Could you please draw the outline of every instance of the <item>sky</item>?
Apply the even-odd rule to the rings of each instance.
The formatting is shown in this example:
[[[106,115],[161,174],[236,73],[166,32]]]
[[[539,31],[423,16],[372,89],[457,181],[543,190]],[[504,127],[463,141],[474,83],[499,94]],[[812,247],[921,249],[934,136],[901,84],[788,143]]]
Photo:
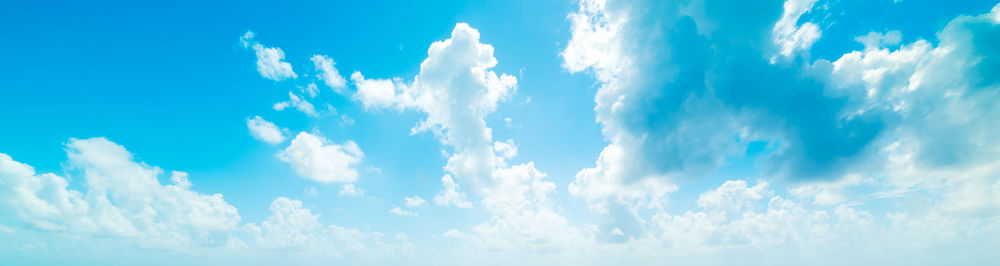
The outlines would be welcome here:
[[[1000,258],[1000,76],[1000,3],[991,1],[871,0],[733,1],[729,0],[625,1],[610,0],[460,1],[42,1],[0,4],[0,174],[0,265],[677,265],[990,265]]]

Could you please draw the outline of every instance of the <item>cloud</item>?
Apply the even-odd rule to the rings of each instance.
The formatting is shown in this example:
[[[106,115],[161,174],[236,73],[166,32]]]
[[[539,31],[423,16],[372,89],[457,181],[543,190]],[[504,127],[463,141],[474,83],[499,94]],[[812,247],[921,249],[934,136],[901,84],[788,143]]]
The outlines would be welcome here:
[[[439,206],[453,206],[461,208],[471,208],[472,204],[466,200],[466,197],[464,192],[459,191],[459,185],[455,183],[450,175],[444,175],[442,179],[443,190],[434,196],[434,202]]]
[[[866,113],[890,110],[891,116],[885,120],[892,130],[878,145],[879,149],[872,155],[872,160],[880,163],[875,169],[881,189],[876,194],[882,197],[907,197],[912,191],[941,197],[932,201],[939,211],[967,219],[1000,216],[1000,207],[988,191],[1000,178],[997,174],[1000,170],[996,163],[1000,158],[1000,150],[995,149],[1000,143],[995,137],[1000,131],[995,125],[1000,122],[1000,110],[995,103],[1000,99],[1000,80],[991,75],[1000,69],[1000,51],[989,44],[1000,35],[1000,28],[994,18],[1000,11],[999,4],[987,14],[959,17],[952,20],[937,34],[939,41],[937,46],[923,39],[893,47],[890,43],[897,43],[901,33],[894,31],[883,33],[871,33],[856,39],[866,45],[864,50],[846,53],[832,63],[820,59],[812,65],[816,71],[826,73],[830,84],[849,98],[852,113]]]
[[[570,194],[585,199],[593,212],[606,215],[611,221],[600,226],[602,240],[631,240],[648,233],[647,222],[666,212],[662,208],[668,194],[679,189],[674,182],[712,177],[717,170],[736,160],[754,161],[763,176],[794,182],[792,193],[820,205],[857,204],[872,196],[854,198],[850,188],[861,186],[884,197],[906,197],[913,189],[940,197],[936,212],[951,208],[953,213],[992,215],[994,209],[985,196],[997,179],[988,176],[997,157],[995,138],[997,121],[996,90],[1000,81],[987,73],[997,73],[997,50],[988,45],[997,31],[995,9],[987,15],[957,17],[938,33],[939,45],[921,40],[899,46],[901,32],[873,33],[857,39],[865,44],[865,50],[849,52],[836,61],[769,60],[774,51],[788,57],[797,51],[806,52],[820,34],[816,24],[799,22],[817,1],[791,1],[748,4],[740,1],[710,1],[687,4],[664,1],[635,2],[581,1],[579,10],[571,14],[572,36],[562,54],[567,71],[592,73],[600,86],[595,96],[597,120],[608,143],[592,167],[580,170],[569,187]],[[747,154],[750,142],[765,143],[768,149],[760,154]],[[613,228],[623,236],[614,237]]]
[[[279,81],[290,78],[298,78],[292,69],[292,67],[289,63],[284,61],[284,53],[280,48],[274,47],[267,47],[254,40],[255,34],[248,30],[240,39],[244,47],[248,49],[252,48],[256,52],[257,62],[257,69],[261,76],[275,81]]]
[[[406,211],[401,209],[400,207],[395,207],[391,209],[390,208],[389,212],[398,216],[416,216],[419,214],[418,213]]]
[[[179,248],[193,246],[222,246],[227,244],[228,232],[237,229],[240,219],[236,209],[224,201],[221,194],[205,195],[192,191],[186,173],[174,171],[171,176],[172,184],[161,184],[157,178],[164,173],[160,168],[149,166],[133,160],[133,155],[121,146],[103,138],[72,139],[65,145],[69,160],[68,166],[83,174],[83,192],[72,189],[66,178],[49,173],[37,174],[31,166],[14,161],[9,155],[0,154],[0,189],[4,212],[13,215],[30,226],[46,231],[85,236],[110,236],[136,239],[141,246],[157,248]]]
[[[310,59],[314,64],[316,69],[319,71],[318,77],[328,86],[338,93],[345,93],[346,85],[346,80],[340,75],[338,70],[335,67],[335,62],[329,57],[325,55],[313,55]]]
[[[294,107],[298,110],[310,117],[317,117],[319,114],[311,103],[304,99],[298,96],[291,92],[289,92],[289,101],[284,101],[276,103],[272,106],[274,110],[281,111],[289,107]]]
[[[292,250],[297,253],[314,254],[337,257],[368,255],[380,257],[399,255],[402,250],[410,245],[408,239],[397,237],[397,242],[385,242],[381,240],[382,235],[374,232],[367,233],[354,229],[331,225],[323,225],[319,220],[320,216],[303,207],[301,201],[280,197],[272,202],[270,206],[271,215],[259,224],[250,224],[246,226],[253,237],[252,243],[263,250]]]
[[[247,118],[247,127],[249,128],[251,136],[256,139],[273,145],[283,142],[285,138],[281,128],[270,122],[265,120],[259,116],[255,116],[254,118]]]
[[[427,116],[411,129],[411,133],[432,132],[439,141],[453,150],[444,168],[447,173],[442,178],[443,190],[433,198],[438,206],[473,207],[453,177],[458,179],[482,199],[483,207],[492,214],[493,218],[475,227],[476,234],[464,239],[481,247],[508,250],[549,248],[554,246],[567,247],[582,235],[581,230],[571,226],[554,208],[547,195],[555,189],[554,183],[543,180],[546,175],[536,169],[533,162],[511,165],[506,162],[518,154],[513,140],[493,142],[492,129],[486,125],[485,116],[495,111],[499,103],[507,99],[516,91],[517,81],[515,77],[490,71],[497,63],[492,45],[481,43],[479,31],[463,23],[458,23],[452,31],[449,39],[432,43],[416,77],[410,83],[398,78],[388,79],[367,79],[359,72],[352,73],[351,79],[358,88],[354,98],[370,111],[392,108],[400,111],[413,109],[423,113]]]
[[[404,197],[405,203],[406,206],[412,208],[421,207],[426,205],[426,201],[420,197],[418,196],[409,197],[407,196],[408,197]]]
[[[290,164],[295,173],[304,178],[322,183],[354,183],[358,177],[356,166],[364,158],[364,154],[358,146],[352,140],[342,144],[334,144],[323,137],[304,132],[300,132],[286,149],[276,154],[280,160]],[[352,187],[351,191],[355,191]]]
[[[401,109],[411,104],[403,101],[412,101],[412,96],[402,94],[409,93],[405,84],[401,84],[401,80],[373,79],[365,79],[361,72],[355,70],[350,78],[358,89],[353,98],[362,103],[366,110],[374,110],[393,107]]]
[[[67,178],[50,173],[36,173],[33,167],[13,160],[9,155],[0,153],[0,234],[7,237],[3,248],[17,247],[22,252],[49,252],[70,249],[90,254],[94,252],[116,252],[138,246],[137,252],[144,254],[154,251],[164,254],[214,254],[259,254],[264,250],[276,254],[307,254],[324,257],[372,257],[382,259],[408,255],[412,247],[405,235],[398,235],[394,240],[384,241],[380,233],[322,224],[319,217],[303,206],[301,201],[278,197],[270,205],[271,215],[259,223],[242,224],[237,209],[225,201],[221,194],[203,194],[193,191],[187,172],[173,171],[170,175],[171,184],[160,184],[159,179],[163,172],[160,168],[135,161],[134,156],[123,147],[104,138],[85,139],[72,139],[65,145],[69,160],[65,165],[67,173],[80,175]]]
[[[316,97],[317,93],[318,95],[319,90],[316,84],[315,83],[311,83],[304,87],[300,87],[300,89],[303,93],[307,94],[312,98]]]
[[[779,55],[786,57],[791,56],[794,51],[799,50],[803,50],[807,51],[814,42],[820,38],[821,34],[819,28],[816,24],[809,22],[803,23],[799,26],[798,22],[803,15],[811,10],[815,4],[817,0],[786,0],[784,3],[784,10],[782,16],[772,29],[772,34],[774,39],[774,43],[779,46]],[[774,56],[771,61],[775,60]]]
[[[337,193],[342,196],[347,196],[356,197],[363,196],[365,192],[366,191],[362,189],[357,187],[353,184],[346,184],[342,186],[342,189]]]

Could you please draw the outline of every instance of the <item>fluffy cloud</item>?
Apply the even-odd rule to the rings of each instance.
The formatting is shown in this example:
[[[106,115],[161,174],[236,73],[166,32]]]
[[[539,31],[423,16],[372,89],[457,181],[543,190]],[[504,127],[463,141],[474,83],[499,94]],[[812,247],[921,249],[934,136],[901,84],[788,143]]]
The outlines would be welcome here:
[[[820,34],[815,23],[798,23],[817,1],[791,1],[748,4],[741,1],[650,2],[582,1],[578,11],[570,15],[573,35],[562,54],[566,70],[591,72],[600,84],[595,99],[597,120],[608,143],[592,168],[580,170],[569,187],[570,194],[586,199],[593,211],[607,215],[611,221],[600,226],[603,239],[640,239],[653,217],[667,217],[661,209],[676,180],[708,177],[731,160],[758,161],[764,176],[796,181],[790,193],[819,205],[857,204],[874,196],[852,198],[851,187],[872,186],[876,197],[903,197],[916,189],[937,196],[934,212],[991,214],[989,190],[997,180],[993,165],[997,158],[996,136],[997,92],[996,65],[997,50],[988,45],[997,31],[996,8],[988,15],[958,17],[938,34],[939,45],[921,40],[892,49],[900,40],[900,32],[876,33],[857,38],[866,49],[848,53],[834,62],[793,60],[774,61],[773,51],[784,57],[808,49]],[[756,156],[746,154],[750,142],[765,143],[768,151]],[[992,218],[965,218],[987,225]],[[782,199],[774,206],[790,206]]]
[[[464,192],[459,191],[459,186],[449,174],[442,177],[443,190],[433,198],[435,202],[438,206],[453,206],[461,208],[471,208],[472,204],[466,200],[466,197]]]
[[[282,129],[271,122],[265,120],[259,116],[255,116],[254,118],[247,118],[247,126],[250,131],[251,136],[256,139],[273,145],[283,142],[285,139]]]
[[[344,93],[346,88],[346,80],[340,75],[338,70],[335,67],[334,61],[329,57],[325,55],[313,55],[310,59],[314,64],[316,69],[319,71],[318,77],[328,86],[338,93]]]
[[[484,247],[504,249],[533,249],[557,246],[567,246],[581,234],[554,210],[547,196],[556,188],[552,182],[544,181],[545,174],[537,170],[532,162],[510,166],[506,162],[518,154],[513,140],[494,142],[491,129],[486,125],[485,116],[495,111],[499,103],[510,97],[516,90],[517,80],[512,76],[491,71],[497,62],[491,45],[480,43],[480,33],[466,24],[460,22],[454,28],[449,39],[432,43],[416,77],[409,84],[401,79],[367,79],[358,71],[350,77],[358,89],[354,98],[370,110],[393,108],[399,110],[415,109],[427,115],[410,132],[433,132],[440,142],[453,149],[444,168],[449,173],[442,177],[443,189],[433,200],[441,206],[471,207],[453,177],[468,185],[482,199],[483,207],[494,215],[492,219],[473,228],[476,233],[464,238]]]
[[[240,219],[236,209],[224,201],[221,194],[205,195],[190,190],[191,184],[183,172],[173,172],[171,176],[172,184],[161,184],[157,178],[164,173],[160,168],[150,166],[134,161],[132,155],[121,146],[102,138],[71,139],[66,148],[69,158],[68,166],[82,174],[86,190],[82,192],[70,188],[68,179],[49,173],[37,174],[32,167],[15,161],[7,154],[0,154],[0,187],[4,213],[10,214],[38,229],[73,234],[97,236],[101,235],[137,239],[139,244],[147,247],[178,248],[189,246],[221,246],[229,243],[228,232],[237,229]]]
[[[109,247],[117,251],[135,245],[147,250],[193,252],[201,254],[237,251],[241,252],[278,251],[327,257],[331,256],[376,257],[381,259],[409,254],[412,247],[405,235],[399,234],[394,240],[384,241],[380,233],[322,224],[318,216],[302,206],[302,202],[282,197],[276,199],[270,204],[271,215],[259,223],[240,224],[241,220],[236,208],[226,202],[220,194],[205,195],[191,190],[192,186],[187,173],[174,171],[170,175],[171,184],[160,184],[159,177],[164,173],[160,168],[135,161],[133,155],[123,147],[104,138],[72,139],[65,145],[69,160],[65,165],[69,173],[79,174],[78,184],[70,184],[71,179],[48,173],[38,174],[31,166],[15,161],[9,155],[0,153],[0,236],[19,236],[6,241],[4,247],[28,247],[32,250],[56,250],[67,244],[71,249],[87,252]],[[72,189],[77,185],[85,190]]]
[[[258,248],[266,250],[294,250],[299,253],[339,257],[351,255],[358,256],[368,255],[377,256],[384,256],[401,255],[410,244],[405,235],[398,237],[396,242],[384,242],[380,233],[366,233],[358,230],[332,225],[323,225],[319,220],[320,216],[303,207],[301,201],[280,197],[270,204],[271,215],[259,224],[248,224],[247,229],[253,237],[251,241]]]
[[[829,72],[829,82],[841,93],[849,97],[853,113],[868,113],[889,110],[891,115],[886,120],[893,130],[884,138],[873,158],[882,163],[877,169],[883,189],[877,195],[887,197],[905,197],[913,190],[942,197],[933,201],[940,211],[961,217],[994,217],[1000,214],[995,195],[988,191],[1000,180],[1000,169],[996,163],[1000,158],[1000,142],[995,137],[1000,131],[995,125],[1000,123],[1000,110],[995,103],[1000,99],[1000,81],[993,74],[1000,70],[1000,51],[990,44],[1000,33],[1000,28],[995,18],[1000,12],[999,4],[987,14],[957,17],[937,34],[939,41],[936,46],[925,40],[919,40],[894,47],[899,41],[900,32],[872,33],[857,39],[865,45],[864,51],[855,51],[845,54],[834,62],[818,61],[813,65],[816,71]]]
[[[365,191],[364,189],[359,188],[353,184],[344,184],[341,189],[338,193],[339,195],[344,196],[358,197],[364,195]]]
[[[300,132],[286,149],[276,154],[279,159],[290,164],[295,173],[302,177],[321,183],[354,183],[358,177],[358,172],[355,167],[363,159],[364,154],[358,146],[352,140],[342,144],[334,144],[323,137],[304,132]],[[352,185],[351,191],[355,191]]]
[[[499,101],[506,99],[516,89],[516,78],[505,74],[499,75],[489,70],[498,63],[493,56],[493,47],[479,42],[479,32],[463,23],[458,23],[452,32],[451,38],[433,43],[428,51],[428,56],[421,64],[421,71],[409,85],[399,79],[389,80],[366,80],[359,71],[352,74],[352,79],[359,89],[355,96],[367,109],[391,108],[419,110],[428,116],[411,130],[415,132],[432,131],[442,143],[454,148],[455,154],[450,157],[446,168],[453,176],[477,186],[489,182],[497,160],[492,148],[492,134],[484,119],[487,114],[494,111]]]
[[[257,69],[261,76],[275,81],[279,81],[290,78],[298,78],[292,69],[292,67],[289,63],[284,61],[284,53],[279,47],[267,47],[254,40],[255,36],[253,32],[249,31],[239,38],[243,46],[248,49],[252,49],[256,52],[257,62]]]

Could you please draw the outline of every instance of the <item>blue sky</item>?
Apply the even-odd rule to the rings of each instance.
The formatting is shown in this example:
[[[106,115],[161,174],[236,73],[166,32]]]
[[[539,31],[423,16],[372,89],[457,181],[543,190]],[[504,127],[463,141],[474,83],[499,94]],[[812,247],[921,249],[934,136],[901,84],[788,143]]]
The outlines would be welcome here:
[[[988,264],[1000,244],[1000,117],[999,8],[996,2],[800,0],[772,1],[543,1],[419,1],[151,2],[112,1],[93,3],[38,1],[5,4],[0,10],[0,49],[0,167],[0,259],[1,264],[270,264],[289,261],[297,264],[528,265],[620,263],[722,265],[748,261],[754,264]]]

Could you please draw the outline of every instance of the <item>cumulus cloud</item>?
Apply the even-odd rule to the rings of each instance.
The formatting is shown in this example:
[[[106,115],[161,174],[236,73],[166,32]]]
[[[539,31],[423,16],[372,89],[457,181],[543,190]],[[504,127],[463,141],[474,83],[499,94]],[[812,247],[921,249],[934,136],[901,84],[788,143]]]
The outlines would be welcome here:
[[[383,235],[373,232],[367,233],[359,230],[333,225],[323,225],[319,220],[320,216],[303,207],[301,201],[280,197],[272,202],[270,206],[271,215],[258,225],[253,223],[246,226],[253,237],[252,242],[256,247],[266,250],[293,250],[298,253],[313,254],[321,254],[325,256],[342,257],[350,255],[373,255],[377,256],[398,255],[411,245],[406,237],[397,237],[396,242],[386,242],[381,239]]]
[[[329,57],[325,55],[313,55],[310,59],[314,64],[316,69],[319,71],[318,77],[328,86],[338,93],[345,93],[346,85],[346,80],[340,75],[338,70],[335,67],[335,62]]]
[[[285,56],[283,50],[277,47],[266,47],[255,40],[255,33],[248,31],[240,38],[240,40],[245,49],[254,49],[257,59],[257,69],[261,76],[275,81],[279,81],[290,78],[298,78],[292,69],[292,66],[287,62],[283,61]]]
[[[364,153],[352,140],[342,144],[335,144],[323,137],[304,132],[300,132],[291,142],[287,148],[277,154],[278,158],[291,166],[295,173],[304,178],[322,183],[344,183],[351,184],[357,180],[358,174],[356,167],[364,157]],[[344,190],[348,190],[352,193],[358,193],[352,185],[349,190],[346,185]]]
[[[942,197],[935,208],[982,214],[993,212],[985,196],[996,180],[991,163],[996,161],[995,128],[986,125],[997,123],[997,79],[987,73],[997,73],[996,50],[986,43],[996,32],[995,9],[988,15],[958,17],[938,33],[939,45],[921,40],[899,46],[901,32],[873,33],[857,38],[866,49],[847,53],[835,62],[797,60],[773,62],[772,52],[788,57],[797,51],[807,52],[820,35],[816,24],[799,22],[817,1],[790,1],[748,4],[741,1],[710,1],[687,4],[667,1],[631,2],[605,1],[582,1],[578,11],[571,14],[572,36],[562,54],[564,67],[573,72],[591,72],[600,85],[595,96],[595,112],[608,142],[593,167],[580,170],[569,187],[570,194],[586,199],[593,212],[606,214],[612,222],[600,225],[603,239],[635,239],[650,229],[648,222],[665,213],[661,208],[676,181],[707,177],[734,158],[759,162],[763,175],[795,182],[790,193],[818,205],[859,204],[851,192],[852,187],[867,186],[880,197],[900,197],[915,189]],[[750,142],[766,143],[770,149],[761,155],[746,154]],[[947,202],[968,202],[954,205]]]
[[[145,249],[192,252],[255,251],[267,250],[328,256],[375,256],[381,258],[406,255],[412,247],[405,235],[398,235],[395,240],[384,241],[380,233],[322,224],[300,201],[279,197],[270,204],[271,215],[259,223],[242,224],[237,209],[225,201],[221,194],[202,194],[192,190],[193,185],[186,172],[172,171],[169,176],[170,184],[161,184],[159,178],[165,173],[160,168],[136,161],[133,155],[123,147],[104,138],[86,139],[72,139],[65,145],[69,160],[65,165],[68,173],[80,175],[69,178],[50,173],[38,173],[29,165],[15,161],[8,154],[0,153],[0,224],[0,235],[11,236],[6,243],[13,246],[33,246],[37,249],[58,248],[68,243],[75,250],[87,251],[103,247],[122,248],[135,245]]]
[[[515,77],[505,74],[498,74],[490,70],[497,64],[491,45],[480,42],[479,31],[461,22],[454,27],[449,39],[432,43],[416,77],[410,83],[398,78],[388,79],[367,79],[359,72],[352,73],[351,79],[358,89],[354,97],[368,110],[390,109],[420,111],[426,115],[410,133],[431,132],[441,143],[453,149],[444,168],[449,173],[442,177],[443,190],[433,198],[438,206],[473,207],[460,189],[455,177],[482,198],[483,207],[494,215],[493,219],[474,227],[475,234],[465,239],[484,247],[504,249],[534,249],[555,246],[566,246],[578,235],[565,219],[554,210],[548,196],[555,188],[554,183],[543,180],[545,174],[537,170],[532,162],[509,166],[507,161],[516,156],[517,150],[513,140],[494,142],[491,129],[486,125],[485,116],[495,111],[499,103],[509,98],[516,91],[517,81]]]
[[[273,145],[283,142],[285,139],[282,129],[271,122],[265,120],[259,116],[256,116],[252,118],[247,118],[247,126],[250,131],[251,136],[256,139]]]
[[[9,155],[0,154],[0,187],[4,213],[15,215],[20,220],[41,230],[88,236],[102,235],[119,237],[136,238],[141,246],[163,248],[178,248],[188,246],[222,246],[228,243],[228,232],[237,229],[240,219],[236,209],[224,201],[221,194],[205,195],[192,191],[186,173],[174,171],[171,175],[172,184],[161,184],[157,178],[164,173],[160,168],[149,166],[133,160],[133,155],[123,147],[103,138],[72,139],[65,145],[69,160],[68,166],[82,173],[84,191],[73,190],[66,178],[51,173],[37,174],[31,166],[13,160]]]

